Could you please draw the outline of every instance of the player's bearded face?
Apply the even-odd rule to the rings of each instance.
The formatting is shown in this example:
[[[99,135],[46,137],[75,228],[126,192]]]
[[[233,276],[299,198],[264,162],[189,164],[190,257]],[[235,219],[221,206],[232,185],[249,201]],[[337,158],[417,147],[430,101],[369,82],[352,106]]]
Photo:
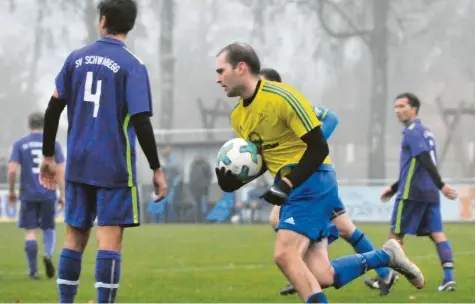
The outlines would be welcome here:
[[[226,61],[226,58],[221,54],[217,59],[217,83],[221,85],[225,92],[228,97],[235,97],[240,96],[243,91],[244,87],[241,74],[240,74],[238,66],[234,68],[230,63]]]

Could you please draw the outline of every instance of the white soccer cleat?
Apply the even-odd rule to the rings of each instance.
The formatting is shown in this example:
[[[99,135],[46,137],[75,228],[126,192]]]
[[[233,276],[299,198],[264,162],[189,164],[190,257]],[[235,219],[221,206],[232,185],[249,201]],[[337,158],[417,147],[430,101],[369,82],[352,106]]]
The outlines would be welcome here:
[[[418,289],[422,289],[425,283],[423,274],[419,268],[407,258],[400,244],[395,239],[391,239],[384,244],[382,248],[390,256],[389,267],[400,273],[405,276],[410,283]]]

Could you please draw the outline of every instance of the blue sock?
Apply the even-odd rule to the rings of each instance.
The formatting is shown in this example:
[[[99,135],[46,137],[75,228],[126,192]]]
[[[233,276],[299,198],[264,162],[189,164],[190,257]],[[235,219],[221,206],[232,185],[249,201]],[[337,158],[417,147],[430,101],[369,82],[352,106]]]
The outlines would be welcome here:
[[[45,256],[49,258],[52,258],[54,253],[56,237],[55,239],[55,229],[47,229],[43,231],[43,236],[44,252]]]
[[[119,252],[104,250],[98,250],[96,258],[96,262],[95,275],[96,282],[95,286],[97,290],[97,303],[114,303],[119,285],[121,265],[121,256]]]
[[[357,228],[356,228],[353,233],[350,239],[345,240],[351,244],[354,249],[357,253],[364,253],[369,252],[375,250],[374,246],[373,245],[370,240],[366,237],[366,235]],[[389,268],[377,268],[375,270],[380,278],[387,278],[390,272]]]
[[[35,240],[26,240],[25,243],[25,249],[27,260],[29,267],[29,274],[32,275],[37,273],[38,272],[37,265],[37,254],[38,250],[37,241]]]
[[[325,295],[322,291],[317,293],[316,293],[310,296],[306,303],[328,303],[327,297]]]
[[[453,257],[452,248],[449,242],[450,241],[444,241],[436,244],[437,250],[440,260],[442,266],[444,271],[444,280],[445,282],[454,280],[453,275]]]
[[[345,285],[366,272],[368,270],[388,266],[390,257],[386,252],[380,249],[369,252],[360,254],[358,254],[345,256],[331,261],[330,263],[334,269],[334,282],[333,286],[337,289]]]
[[[73,303],[78,288],[81,269],[82,253],[77,251],[74,251],[69,249],[63,248],[63,249],[60,255],[58,270],[58,277],[57,281],[60,299],[60,303]]]

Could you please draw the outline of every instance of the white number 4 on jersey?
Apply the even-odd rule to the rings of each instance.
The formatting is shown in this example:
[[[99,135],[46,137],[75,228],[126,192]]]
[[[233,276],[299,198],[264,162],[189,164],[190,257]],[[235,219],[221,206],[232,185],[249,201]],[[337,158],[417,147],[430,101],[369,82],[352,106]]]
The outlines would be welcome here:
[[[92,95],[93,74],[93,72],[87,72],[85,85],[84,100],[84,101],[89,102],[93,102],[94,106],[93,117],[97,117],[98,112],[100,103],[101,90],[102,84],[102,80],[98,80],[96,83],[96,93]]]

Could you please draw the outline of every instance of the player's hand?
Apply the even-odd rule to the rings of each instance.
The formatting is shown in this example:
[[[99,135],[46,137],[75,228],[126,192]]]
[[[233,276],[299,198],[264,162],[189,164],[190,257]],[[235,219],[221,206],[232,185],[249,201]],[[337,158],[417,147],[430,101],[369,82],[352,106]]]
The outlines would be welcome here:
[[[56,176],[56,163],[54,157],[44,157],[44,158],[40,166],[39,180],[41,185],[47,189],[50,190],[55,190],[57,185]]]
[[[168,188],[163,172],[161,168],[160,168],[156,170],[155,169],[153,177],[154,191],[157,196],[155,200],[157,202],[158,202],[165,198],[167,194],[168,190]]]
[[[458,194],[456,190],[450,186],[446,184],[445,184],[441,190],[444,196],[449,199],[452,200],[456,200],[454,199],[458,198]]]
[[[290,185],[283,180],[281,179],[273,185],[264,193],[259,197],[274,205],[280,206],[281,205],[286,201],[292,189]]]
[[[244,183],[237,178],[230,170],[225,169],[225,167],[221,167],[223,168],[215,168],[215,171],[217,178],[219,186],[224,192],[233,192],[239,189]]]
[[[65,198],[62,196],[60,196],[58,200],[58,204],[60,205],[61,209],[64,209],[65,203]]]
[[[9,200],[9,205],[12,207],[14,207],[16,202],[17,202],[17,196],[14,190],[13,192],[9,192],[8,198]]]
[[[382,202],[387,202],[393,197],[394,193],[391,187],[388,187],[384,189],[384,190],[381,194],[380,198]]]

